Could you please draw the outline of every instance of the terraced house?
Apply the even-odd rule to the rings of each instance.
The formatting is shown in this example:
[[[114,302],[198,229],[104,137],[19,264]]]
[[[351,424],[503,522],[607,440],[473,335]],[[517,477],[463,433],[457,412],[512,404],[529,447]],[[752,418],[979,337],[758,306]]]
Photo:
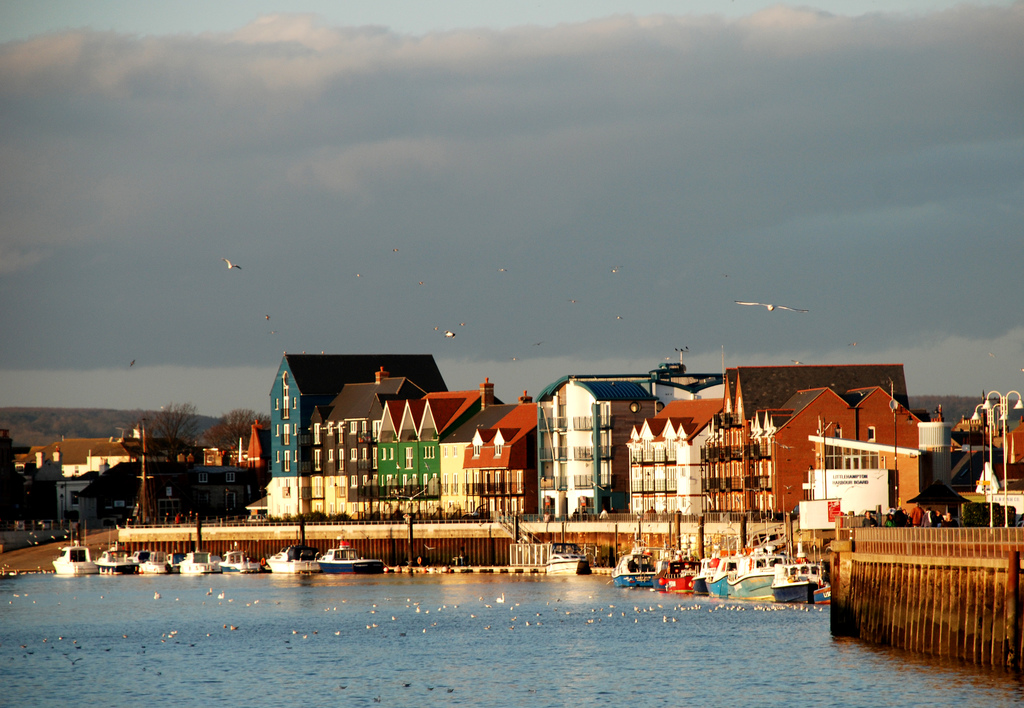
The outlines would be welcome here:
[[[274,379],[270,394],[271,422],[271,439],[270,482],[267,489],[267,512],[272,517],[308,513],[313,510],[313,436],[310,425],[316,407],[330,405],[347,384],[372,383],[382,367],[394,376],[408,378],[425,391],[446,391],[447,387],[431,355],[372,354],[366,355],[327,355],[285,354]]]
[[[538,492],[536,477],[536,442],[537,408],[524,393],[519,404],[492,426],[476,428],[470,445],[463,450],[463,468],[462,477],[465,481],[464,493],[470,508],[474,508],[482,515],[515,515],[532,512],[537,508]]]
[[[378,443],[378,467],[377,474],[381,514],[392,516],[412,512],[422,515],[441,516],[443,512],[441,497],[441,459],[439,453],[442,440],[483,408],[494,404],[493,385],[486,379],[478,391],[432,392],[418,400],[401,401],[388,401],[382,414]]]

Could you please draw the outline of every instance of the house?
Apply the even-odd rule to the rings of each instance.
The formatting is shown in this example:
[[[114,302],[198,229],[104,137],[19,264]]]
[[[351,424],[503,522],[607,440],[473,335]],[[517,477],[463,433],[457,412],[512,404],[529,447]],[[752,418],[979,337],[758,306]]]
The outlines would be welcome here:
[[[630,451],[630,509],[634,512],[701,514],[705,511],[704,491],[702,487],[701,460],[704,445],[710,433],[712,419],[722,411],[722,399],[674,400],[653,417],[634,427],[627,445]]]
[[[426,391],[447,391],[443,379],[431,355],[328,355],[284,354],[270,392],[271,411],[270,480],[267,486],[268,512],[271,517],[308,513],[312,510],[312,435],[309,427],[315,407],[329,405],[348,384],[374,382],[376,373],[383,368],[394,376],[407,378]]]
[[[481,498],[472,495],[470,486],[473,480],[473,473],[465,468],[465,452],[472,447],[477,430],[491,428],[516,408],[515,404],[494,404],[484,408],[448,434],[441,445],[441,506],[443,515],[448,518],[458,518],[468,514],[480,513]]]
[[[486,378],[477,391],[432,392],[417,400],[388,401],[382,416],[377,446],[378,454],[378,477],[380,512],[384,517],[408,513],[435,516],[443,515],[441,500],[441,464],[439,452],[443,440],[478,412],[496,403],[491,382]]]
[[[406,377],[393,377],[381,367],[372,383],[346,385],[338,396],[328,406],[317,406],[311,418],[313,441],[312,512],[333,515],[345,514],[359,518],[369,515],[376,500],[377,434],[386,402],[423,398],[426,392]]]
[[[765,367],[739,367],[727,370],[722,413],[715,417],[704,455],[704,485],[709,510],[778,513],[792,510],[802,500],[812,498],[814,490],[813,470],[834,469],[826,466],[859,456],[852,451],[868,445],[891,451],[894,444],[903,441],[902,449],[898,450],[899,467],[891,454],[887,458],[891,474],[892,503],[910,496],[903,493],[919,484],[918,453],[918,415],[909,411],[902,364]],[[812,436],[831,438],[829,450],[816,450]],[[835,443],[836,439],[857,443],[852,447]],[[883,452],[878,455],[878,464],[882,464]],[[831,462],[821,456],[832,454]]]
[[[480,515],[495,516],[519,515],[537,509],[538,495],[536,468],[536,437],[537,415],[536,406],[524,393],[519,403],[490,427],[478,426],[474,432],[471,444],[463,449],[463,469],[464,489],[467,500],[466,508],[476,510]]]

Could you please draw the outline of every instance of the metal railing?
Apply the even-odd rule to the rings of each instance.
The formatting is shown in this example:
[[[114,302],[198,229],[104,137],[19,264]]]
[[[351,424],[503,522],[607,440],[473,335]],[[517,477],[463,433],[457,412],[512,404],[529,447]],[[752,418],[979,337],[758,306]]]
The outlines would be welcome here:
[[[1024,528],[952,528],[917,527],[913,528],[868,528],[842,529],[841,537],[852,538],[855,552],[881,555],[942,558],[995,558],[1004,559],[1009,551],[1024,551]]]

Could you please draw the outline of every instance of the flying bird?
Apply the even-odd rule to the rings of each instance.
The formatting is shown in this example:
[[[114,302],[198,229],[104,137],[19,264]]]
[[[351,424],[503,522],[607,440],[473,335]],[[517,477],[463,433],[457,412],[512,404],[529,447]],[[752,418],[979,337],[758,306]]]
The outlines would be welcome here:
[[[505,268],[498,268],[498,272],[507,272],[507,269]]]
[[[130,368],[135,365],[136,360],[134,359],[130,362],[129,367]]]
[[[773,311],[776,309],[786,310],[804,313],[809,312],[809,310],[790,307],[765,303],[755,302],[733,301],[737,304],[748,306],[765,306],[769,312]]]
[[[241,269],[241,266],[238,265],[233,263],[229,260],[226,258],[222,258],[222,260],[226,263],[229,270],[233,268]]]
[[[456,336],[455,333],[449,330],[446,330],[444,334],[445,338],[453,338]]]
[[[270,318],[269,314],[268,313],[266,316],[265,314],[265,318],[268,322]]]
[[[400,252],[399,251],[399,249],[397,248],[393,248],[393,252],[396,253]]]

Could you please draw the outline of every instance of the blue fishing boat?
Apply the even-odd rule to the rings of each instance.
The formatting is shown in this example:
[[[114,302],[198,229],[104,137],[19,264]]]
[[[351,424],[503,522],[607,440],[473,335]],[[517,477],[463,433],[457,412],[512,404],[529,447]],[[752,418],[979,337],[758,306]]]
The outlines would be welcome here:
[[[656,569],[656,561],[655,552],[661,549],[653,549],[642,547],[634,547],[630,552],[622,556],[612,572],[612,580],[617,587],[633,588],[638,587],[652,588]]]
[[[815,593],[823,584],[820,564],[803,561],[803,562],[779,564],[775,568],[775,577],[771,587],[774,601],[782,603],[813,603]]]
[[[727,575],[727,590],[729,599],[760,600],[773,600],[772,584],[775,578],[775,567],[788,561],[785,555],[773,553],[773,548],[769,547],[764,550],[756,550],[749,555],[739,557],[736,571]]]
[[[344,542],[340,547],[330,549],[322,556],[317,559],[321,572],[329,574],[382,574],[385,569],[382,560],[363,558],[359,552]]]

